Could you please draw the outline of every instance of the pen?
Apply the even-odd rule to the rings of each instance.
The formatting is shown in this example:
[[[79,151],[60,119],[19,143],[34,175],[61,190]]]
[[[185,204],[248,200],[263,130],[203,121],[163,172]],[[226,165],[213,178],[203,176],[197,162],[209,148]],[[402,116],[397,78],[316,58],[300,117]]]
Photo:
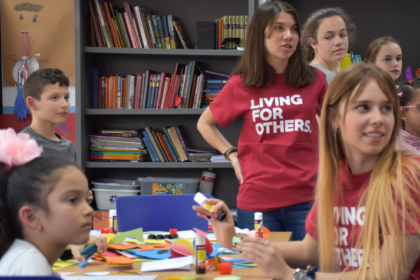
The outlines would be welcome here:
[[[89,260],[90,260],[97,251],[97,249],[96,245],[95,245],[93,250],[86,255],[85,256],[86,261],[82,261],[79,265],[80,268],[84,268]]]

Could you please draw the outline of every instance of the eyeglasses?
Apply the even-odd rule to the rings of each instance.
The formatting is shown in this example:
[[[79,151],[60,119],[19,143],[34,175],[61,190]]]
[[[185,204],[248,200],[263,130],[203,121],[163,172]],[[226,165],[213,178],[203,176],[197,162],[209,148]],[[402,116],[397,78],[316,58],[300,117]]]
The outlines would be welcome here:
[[[420,104],[416,104],[418,105],[403,106],[400,107],[404,109],[409,108],[417,108],[417,112],[420,113]]]

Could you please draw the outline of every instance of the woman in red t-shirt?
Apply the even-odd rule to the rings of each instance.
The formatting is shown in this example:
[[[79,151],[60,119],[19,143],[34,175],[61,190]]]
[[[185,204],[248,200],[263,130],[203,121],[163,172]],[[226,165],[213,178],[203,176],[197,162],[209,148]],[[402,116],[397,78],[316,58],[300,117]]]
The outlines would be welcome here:
[[[273,231],[292,231],[294,240],[302,240],[306,234],[305,227],[305,219],[312,206],[316,181],[318,128],[315,117],[319,112],[327,87],[324,73],[306,64],[299,44],[300,28],[296,11],[289,4],[277,1],[265,3],[258,7],[251,21],[247,35],[246,47],[239,64],[229,81],[214,101],[201,117],[197,126],[206,141],[221,152],[231,161],[240,184],[239,193],[237,198],[238,216],[237,223],[240,228],[254,228],[254,212],[263,212],[264,225]],[[215,127],[216,123],[225,128],[238,117],[243,117],[243,124],[237,148],[232,146]]]
[[[294,242],[272,243],[258,237],[245,237],[241,243],[232,246],[232,238],[235,234],[232,216],[224,203],[212,198],[208,203],[215,204],[214,213],[223,210],[228,214],[223,222],[208,216],[219,243],[226,248],[236,248],[245,257],[259,265],[266,274],[275,279],[315,279],[313,270],[296,272],[291,267],[304,268],[308,265],[318,265],[323,273],[316,273],[316,280],[328,279],[420,279],[420,169],[420,157],[413,153],[397,151],[394,148],[400,125],[399,104],[393,80],[387,72],[374,65],[357,64],[348,67],[341,71],[332,82],[327,92],[321,112],[320,131],[319,169],[315,204],[307,217],[306,228],[308,233],[303,241]],[[200,207],[193,207],[205,219],[209,212]],[[343,273],[337,275],[337,269]]]

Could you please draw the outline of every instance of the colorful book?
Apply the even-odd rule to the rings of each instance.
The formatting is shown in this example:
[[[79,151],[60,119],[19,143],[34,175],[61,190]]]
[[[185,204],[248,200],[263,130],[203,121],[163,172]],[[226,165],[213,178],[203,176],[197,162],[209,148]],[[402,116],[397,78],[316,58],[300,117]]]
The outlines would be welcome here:
[[[149,48],[149,44],[147,39],[146,32],[144,25],[143,19],[141,15],[141,12],[139,6],[135,6],[137,7],[134,7],[137,23],[138,23],[142,40],[143,45],[145,49]]]
[[[154,162],[158,162],[157,161],[155,157],[155,155],[151,147],[151,145],[147,139],[146,138],[147,133],[143,132],[143,133],[145,136],[143,139],[144,142],[152,161]]]
[[[167,130],[170,137],[179,156],[181,162],[187,161],[188,159],[188,158],[184,150],[175,127],[168,127]]]
[[[162,17],[163,30],[164,34],[166,49],[171,49],[171,41],[169,33],[169,24],[171,24],[167,21],[167,17],[164,15],[160,16]]]
[[[148,70],[145,71],[144,85],[143,90],[142,109],[143,109],[147,108],[147,104],[148,92],[149,87],[150,71]]]
[[[164,85],[163,94],[160,107],[159,109],[165,109],[165,102],[167,98],[167,95],[169,87],[170,81],[171,79],[168,77],[166,77]]]
[[[156,15],[152,15],[152,21],[153,27],[156,43],[156,48],[162,48],[161,45],[161,41],[160,34],[157,23],[157,17]]]
[[[146,127],[145,129],[151,141],[151,142],[155,148],[158,156],[161,162],[165,161],[163,156],[158,148],[158,146],[156,142],[153,137],[153,135],[151,131],[151,128],[150,127]]]
[[[178,162],[178,160],[177,156],[174,151],[173,149],[174,149],[168,139],[166,135],[164,134],[162,134],[163,140],[164,138],[165,143],[169,150],[171,154],[171,155],[175,162]]]
[[[181,143],[186,155],[188,159],[188,161],[191,161],[191,159],[187,150],[189,147],[190,146],[188,140],[186,136],[186,132],[183,126],[175,126],[175,128],[177,132]]]
[[[190,49],[192,48],[190,43],[183,30],[180,22],[178,21],[173,21],[173,25],[180,39],[182,46],[183,44],[184,49]]]
[[[169,132],[168,132],[166,127],[163,127],[164,136],[165,136],[167,137],[163,137],[167,139],[170,145],[170,147],[171,147],[176,159],[178,160],[176,161],[181,161],[181,160],[177,152],[174,144],[169,134]]]
[[[167,15],[168,29],[170,40],[171,49],[177,49],[176,42],[176,37],[174,28],[172,22],[173,24],[173,19],[172,15]]]
[[[175,162],[175,161],[171,154],[169,149],[166,144],[162,136],[162,133],[160,132],[155,132],[155,134],[158,139],[159,140],[162,147],[164,151],[169,162]]]
[[[106,27],[106,25],[103,13],[102,14],[102,10],[98,0],[94,0],[99,21],[103,36],[106,43],[107,47],[113,47],[113,45],[111,41],[110,40]]]
[[[100,27],[97,16],[96,15],[95,10],[92,3],[92,0],[89,0],[88,3],[89,8],[92,19],[93,24],[94,28],[95,35],[97,44],[99,47],[103,47],[102,40],[101,36]]]
[[[159,33],[160,34],[161,46],[162,49],[166,49],[165,37],[163,29],[163,25],[162,20],[160,15],[156,15],[156,17]]]
[[[163,157],[165,162],[170,162],[170,161],[166,154],[164,149],[155,132],[153,131],[151,131],[155,141]]]
[[[124,18],[122,14],[117,12],[121,28],[122,28],[125,39],[126,44],[128,48],[132,48],[132,46],[130,40],[125,23]]]
[[[161,109],[161,105],[164,91],[166,79],[166,73],[162,72],[161,75],[159,85],[160,85],[158,94],[157,103],[155,107],[157,109]]]
[[[147,26],[149,31],[151,43],[153,48],[157,48],[157,44],[155,36],[155,31],[154,33],[153,25],[151,17],[151,15],[149,14],[146,15],[147,22]]]
[[[125,21],[128,31],[130,41],[133,48],[138,48],[136,41],[134,37],[135,36],[134,34],[132,24],[131,26],[130,21],[127,13],[125,12],[123,12]]]
[[[160,158],[156,150],[155,145],[153,143],[151,138],[153,137],[150,132],[150,136],[149,137],[149,133],[145,130],[142,132],[151,151],[152,152],[156,162],[161,162],[161,156]],[[153,140],[154,142],[154,139]],[[160,151],[159,152],[160,154]],[[163,157],[162,158],[163,160]]]

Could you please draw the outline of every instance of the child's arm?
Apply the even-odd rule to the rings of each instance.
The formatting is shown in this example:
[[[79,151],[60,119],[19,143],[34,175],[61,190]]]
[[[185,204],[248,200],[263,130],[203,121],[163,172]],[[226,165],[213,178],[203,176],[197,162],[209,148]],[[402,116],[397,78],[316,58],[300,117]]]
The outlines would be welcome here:
[[[89,240],[87,244],[94,243],[97,247],[97,253],[100,254],[104,253],[107,249],[108,245],[107,240],[105,236],[90,236]],[[72,245],[71,247],[71,251],[75,259],[79,261],[79,262],[86,261],[86,259],[81,255],[81,251],[84,249],[85,245]]]

